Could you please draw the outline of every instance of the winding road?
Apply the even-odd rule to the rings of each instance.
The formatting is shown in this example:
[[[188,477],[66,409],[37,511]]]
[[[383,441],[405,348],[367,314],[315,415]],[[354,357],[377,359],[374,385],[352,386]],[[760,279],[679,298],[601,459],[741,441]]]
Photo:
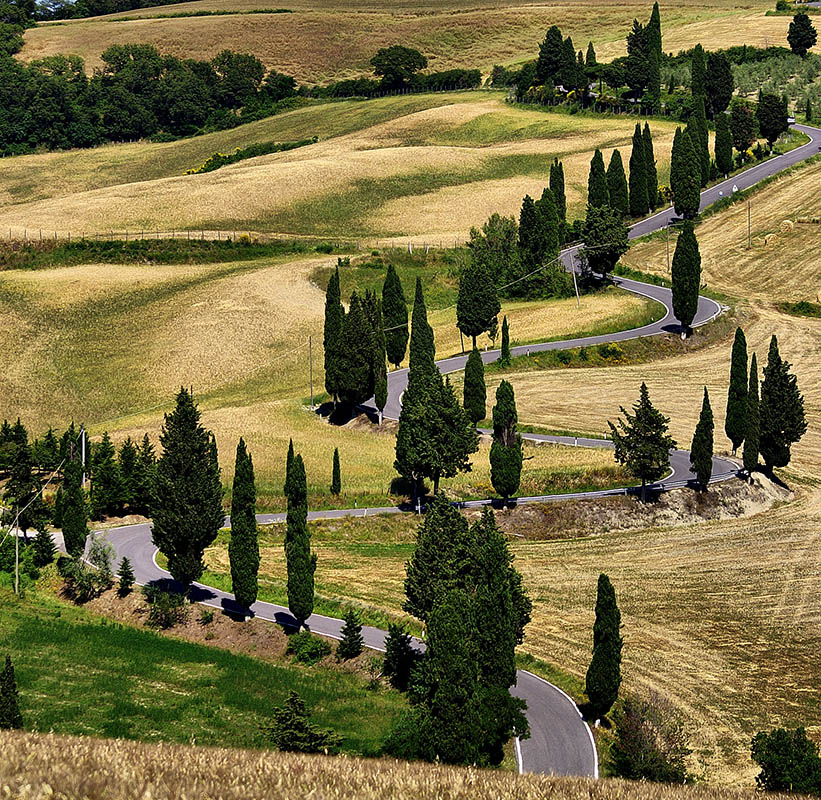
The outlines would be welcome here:
[[[513,693],[527,701],[531,737],[515,744],[520,772],[598,777],[598,764],[596,750],[590,729],[582,720],[575,703],[558,688],[527,671],[519,670]],[[679,327],[672,315],[671,290],[618,277],[615,282],[627,291],[654,299],[665,307],[667,313],[661,320],[639,328],[598,336],[523,346],[512,349],[514,355],[600,344],[679,331]],[[810,142],[788,153],[753,167],[703,192],[701,203],[703,209],[736,190],[743,190],[821,151],[821,130],[803,125],[794,125],[796,129],[808,135]],[[104,534],[114,547],[119,558],[128,557],[133,566],[137,582],[141,584],[158,581],[171,583],[170,575],[158,566],[149,523],[106,530]],[[191,594],[196,601],[233,613],[245,614],[230,594],[198,583]],[[672,474],[660,483],[660,489],[686,484],[692,478],[688,451],[676,450],[671,453]],[[397,419],[401,408],[401,398],[407,383],[407,370],[390,372],[388,384],[389,390],[385,416]],[[251,609],[257,617],[290,627],[296,623],[287,608],[266,602],[256,602]],[[666,209],[631,226],[630,237],[634,238],[664,229],[673,218],[673,209]],[[309,513],[309,520],[401,512],[396,506],[370,509],[344,509]],[[343,621],[315,614],[307,621],[314,633],[340,639]],[[526,439],[590,447],[612,447],[612,441],[526,434]],[[706,324],[722,312],[721,306],[713,300],[701,296],[694,325]],[[520,503],[624,493],[624,489],[598,492],[519,498]],[[737,472],[737,465],[727,459],[715,458],[712,480],[726,480]],[[366,646],[383,651],[386,632],[367,626],[363,630]],[[437,362],[443,374],[464,369],[466,355]],[[283,522],[284,514],[258,515],[261,524]],[[569,267],[578,250],[577,246],[562,252],[564,262]],[[499,357],[499,351],[483,352],[483,359],[487,364]],[[463,502],[464,507],[480,505],[491,501]]]

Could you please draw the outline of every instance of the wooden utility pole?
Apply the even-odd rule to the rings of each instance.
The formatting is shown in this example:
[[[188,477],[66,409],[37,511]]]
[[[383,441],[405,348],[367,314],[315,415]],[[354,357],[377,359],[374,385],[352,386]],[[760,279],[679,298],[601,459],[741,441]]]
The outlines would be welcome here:
[[[671,271],[670,257],[669,234],[669,220],[666,227],[666,251],[667,259],[668,275]]]
[[[312,336],[309,336],[309,361],[310,365],[309,369],[310,379],[310,398],[311,410],[314,410],[313,378],[312,350]]]
[[[751,250],[751,201],[752,200],[748,199],[748,243],[747,248]]]

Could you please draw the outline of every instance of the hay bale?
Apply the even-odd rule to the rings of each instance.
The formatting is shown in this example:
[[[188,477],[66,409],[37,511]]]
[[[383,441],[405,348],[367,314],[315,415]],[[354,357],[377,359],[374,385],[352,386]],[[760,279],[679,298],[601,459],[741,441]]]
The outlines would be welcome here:
[[[785,233],[793,231],[795,226],[794,222],[788,219],[786,219],[781,223],[780,230],[783,233]]]
[[[778,244],[778,237],[776,233],[772,233],[765,236],[764,239],[765,246],[770,247],[774,246]]]

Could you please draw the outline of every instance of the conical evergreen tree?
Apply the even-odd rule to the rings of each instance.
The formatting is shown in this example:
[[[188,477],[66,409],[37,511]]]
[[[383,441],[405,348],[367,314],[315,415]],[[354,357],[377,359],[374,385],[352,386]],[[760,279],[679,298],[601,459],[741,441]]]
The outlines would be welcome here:
[[[503,379],[496,391],[496,403],[493,410],[493,441],[490,452],[491,480],[494,490],[506,500],[513,496],[519,489],[523,457],[521,436],[516,432],[517,414],[513,389],[509,382]]]
[[[589,41],[585,57],[585,66],[589,68],[597,66],[597,58],[595,50],[592,41]]]
[[[123,496],[123,489],[120,470],[115,457],[116,453],[114,446],[107,432],[105,432],[100,443],[93,449],[91,490],[89,496],[90,515],[95,519],[101,519],[105,516],[117,513],[121,506],[121,500]]]
[[[15,525],[25,533],[31,528],[38,529],[49,520],[49,512],[42,498],[40,480],[34,475],[33,468],[32,447],[28,444],[26,431],[18,419],[12,433],[14,437],[12,450],[12,460],[9,477],[3,489],[3,500],[7,509],[3,512],[3,521],[9,525]]]
[[[330,489],[332,494],[338,496],[341,492],[341,473],[340,460],[338,448],[334,449],[332,468],[332,480]]]
[[[481,354],[475,347],[471,352],[466,363],[464,381],[464,393],[463,406],[470,420],[476,425],[486,418],[486,388],[484,374],[484,367]]]
[[[120,597],[124,597],[132,591],[135,580],[135,576],[133,570],[130,560],[125,556],[120,563],[119,573],[118,593]]]
[[[427,382],[436,377],[439,373],[435,363],[435,347],[432,329],[427,320],[427,314],[421,282],[421,278],[417,277],[411,327],[409,357],[409,391],[411,385],[420,381]]]
[[[700,164],[690,136],[687,132],[677,128],[674,138],[671,160],[671,189],[673,194],[676,214],[691,220],[697,216],[700,204]]]
[[[701,44],[697,44],[692,51],[691,62],[691,90],[693,98],[699,97],[706,98],[706,57],[705,52]]]
[[[729,116],[723,112],[716,115],[715,124],[716,128],[715,141],[715,159],[717,168],[719,172],[726,177],[733,168],[733,143]]]
[[[701,178],[701,187],[706,186],[709,180],[710,159],[709,146],[709,134],[707,123],[704,98],[699,96],[693,98],[693,111],[685,129],[690,135],[699,166]]]
[[[611,158],[607,171],[607,181],[610,204],[613,209],[624,217],[629,216],[629,209],[628,184],[621,156],[619,150],[615,149],[612,154]]]
[[[388,398],[386,342],[385,338],[383,309],[381,300],[374,298],[373,311],[373,316],[371,320],[373,337],[373,354],[372,377],[375,404],[378,412],[378,422],[381,427],[383,419],[383,413]]]
[[[655,161],[654,148],[651,131],[648,123],[645,123],[642,135],[644,150],[648,198],[650,210],[655,210],[658,206],[658,178],[657,169]]]
[[[521,274],[515,285],[511,287],[511,293],[517,296],[529,298],[544,297],[549,286],[548,273],[542,269],[548,257],[550,242],[545,220],[533,199],[527,194],[522,203],[519,221],[519,235],[518,246]]]
[[[702,407],[692,442],[690,455],[691,469],[695,473],[699,485],[702,491],[706,490],[712,475],[712,460],[714,448],[714,420],[707,390],[705,386]]]
[[[561,247],[566,240],[567,216],[567,206],[563,163],[554,157],[554,162],[551,164],[549,178],[549,187],[554,197],[555,201],[559,224],[559,242]]]
[[[607,575],[601,574],[598,580],[593,637],[594,642],[591,662],[587,672],[585,690],[589,700],[589,716],[595,720],[606,715],[617,699],[621,681],[621,664],[623,640],[620,633],[621,620],[614,589]]]
[[[40,567],[44,567],[53,562],[56,551],[56,547],[53,538],[51,534],[44,525],[37,533],[33,542],[33,553],[35,566]]]
[[[344,624],[342,630],[342,638],[337,647],[336,656],[338,660],[347,660],[355,658],[361,654],[364,648],[364,639],[362,633],[362,624],[358,614],[353,609],[349,609],[344,616]]]
[[[609,195],[605,170],[603,157],[600,150],[596,149],[591,162],[588,180],[588,206],[597,207],[604,207],[609,205]]]
[[[286,560],[288,607],[297,622],[297,627],[301,628],[313,612],[314,600],[314,577],[317,560],[316,554],[311,552],[310,543],[310,534],[307,523],[307,482],[304,464],[300,454],[296,454],[291,463],[286,486],[287,511],[286,518],[286,533],[284,545]]]
[[[757,358],[753,352],[750,364],[749,381],[746,403],[746,426],[743,451],[743,467],[750,477],[758,467],[760,431],[759,393]]]
[[[511,363],[511,355],[509,337],[509,327],[506,316],[504,316],[502,324],[501,341],[501,347],[499,361],[499,365],[506,366]]]
[[[341,301],[339,272],[338,267],[331,276],[326,290],[325,313],[323,336],[325,383],[326,390],[336,403],[339,391],[339,384],[341,377],[339,360],[342,328],[344,322],[345,314]]]
[[[675,440],[668,433],[669,419],[662,414],[652,405],[646,385],[642,382],[639,401],[634,405],[632,415],[620,406],[624,419],[618,419],[618,427],[608,421],[614,443],[614,452],[616,461],[624,465],[631,474],[641,481],[641,500],[646,501],[646,485],[663,477],[669,469],[670,450],[676,446]]]
[[[671,269],[672,277],[672,301],[674,313],[688,336],[691,331],[691,325],[698,309],[698,301],[701,276],[701,257],[692,221],[686,220],[677,241]]]
[[[645,29],[650,48],[655,51],[659,58],[663,55],[662,40],[662,34],[659,7],[658,2],[654,2],[653,8],[651,14],[648,24]]]
[[[500,310],[500,305],[495,284],[483,261],[474,259],[470,259],[460,272],[456,311],[457,326],[462,333],[472,338],[473,347],[476,348],[476,337],[492,328]]]
[[[0,729],[22,729],[23,725],[22,718],[19,707],[19,696],[11,657],[6,655],[4,668],[0,673]]]
[[[201,425],[200,413],[190,392],[183,387],[177,395],[175,411],[166,415],[160,439],[164,453],[158,461],[152,535],[153,544],[168,558],[168,568],[174,579],[187,586],[200,577],[204,569],[203,557],[205,548],[212,544],[224,522],[224,516],[219,467],[215,460],[216,448],[212,434]]]
[[[629,165],[629,207],[630,215],[634,217],[646,216],[649,206],[644,148],[644,142],[640,126],[637,122],[633,136],[631,155]]]
[[[127,437],[120,447],[117,457],[117,465],[119,470],[121,493],[121,503],[127,505],[130,509],[135,509],[138,504],[139,487],[138,482],[140,477],[139,470],[139,450],[131,437]]]
[[[231,534],[229,542],[229,556],[233,592],[237,602],[248,609],[256,601],[258,593],[258,573],[260,561],[257,524],[255,514],[256,496],[254,472],[252,458],[248,452],[242,436],[237,447],[231,506]]]
[[[738,327],[736,331],[732,350],[728,396],[725,420],[725,432],[732,445],[733,456],[744,440],[747,426],[747,405],[746,407],[748,381],[747,370],[747,352],[746,339],[742,329]]]
[[[768,470],[789,465],[791,457],[791,446],[800,440],[807,429],[803,398],[798,387],[796,377],[790,373],[790,364],[781,358],[778,347],[777,337],[773,335],[770,343],[767,366],[763,370],[764,379],[761,385],[760,412],[760,453]]]
[[[385,347],[388,361],[398,368],[405,356],[409,335],[407,303],[402,285],[393,265],[389,263],[382,291],[382,306],[385,336]]]
[[[388,626],[388,634],[385,640],[385,653],[383,665],[383,675],[388,678],[391,686],[401,692],[407,691],[411,676],[411,672],[421,654],[413,647],[412,639],[402,624],[393,623]]]
[[[85,549],[88,532],[88,517],[86,499],[82,486],[82,466],[77,458],[70,458],[64,467],[63,493],[61,504],[61,512],[62,530],[66,552],[73,557],[78,557],[82,555]]]
[[[340,346],[337,362],[341,372],[337,387],[338,399],[351,406],[355,406],[365,401],[373,395],[374,339],[372,327],[357,293],[351,295],[349,310],[345,316],[339,338]]]
[[[559,232],[560,225],[556,201],[552,192],[549,188],[545,187],[539,201],[535,204],[538,212],[541,216],[544,239],[544,247],[543,262],[551,262],[555,261],[559,253],[561,242]],[[556,264],[552,264],[552,269],[548,269],[548,273],[563,269]]]
[[[648,53],[647,62],[647,83],[642,100],[643,104],[651,111],[656,112],[660,106],[661,90],[661,60],[659,55],[654,49],[650,49]]]

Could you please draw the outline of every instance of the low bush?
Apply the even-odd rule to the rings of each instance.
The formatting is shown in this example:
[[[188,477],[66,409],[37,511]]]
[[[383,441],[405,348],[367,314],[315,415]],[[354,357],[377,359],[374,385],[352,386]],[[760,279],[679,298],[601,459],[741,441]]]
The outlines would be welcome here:
[[[148,625],[161,629],[168,629],[185,621],[188,613],[188,605],[185,597],[181,593],[165,591],[153,585],[148,585],[143,588],[144,596],[149,605],[149,611],[147,621]]]
[[[63,556],[58,559],[57,565],[59,574],[63,578],[67,594],[76,602],[82,604],[100,595],[112,585],[112,577],[110,571],[102,571],[85,563],[80,557],[74,558]]]
[[[315,664],[331,652],[331,646],[327,641],[312,634],[308,631],[300,631],[302,632],[292,634],[289,638],[286,653],[293,655],[296,661],[307,665],[311,665]]]

